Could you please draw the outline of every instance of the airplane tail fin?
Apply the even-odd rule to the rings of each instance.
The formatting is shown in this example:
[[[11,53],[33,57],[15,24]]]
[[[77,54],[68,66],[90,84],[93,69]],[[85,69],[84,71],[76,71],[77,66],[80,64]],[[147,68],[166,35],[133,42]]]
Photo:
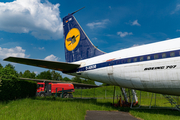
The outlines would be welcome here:
[[[87,36],[86,34],[81,27],[73,15],[73,14],[77,12],[77,11],[70,14],[69,14],[63,18],[63,28],[64,32],[65,48],[65,56],[66,62],[73,62],[86,59],[89,58],[104,54],[106,54],[94,46]]]

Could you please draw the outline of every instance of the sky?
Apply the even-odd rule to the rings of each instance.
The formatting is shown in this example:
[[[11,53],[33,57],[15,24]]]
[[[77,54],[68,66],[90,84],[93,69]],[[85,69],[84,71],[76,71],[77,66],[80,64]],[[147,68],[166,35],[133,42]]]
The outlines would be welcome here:
[[[153,0],[149,1],[141,0],[130,0],[126,1],[122,0],[111,0],[113,1],[105,0],[101,1],[93,0],[53,0],[1,0],[0,5],[0,63],[4,66],[10,63],[2,60],[9,56],[48,60],[65,62],[64,44],[63,29],[62,18],[71,13],[85,6],[84,9],[74,14],[77,20],[95,46],[97,46],[101,50],[108,53],[114,51],[127,48],[141,45],[165,40],[180,37],[180,0]],[[37,74],[48,69],[13,63],[13,64],[18,72],[28,70],[33,71]],[[65,77],[67,75],[60,73]]]

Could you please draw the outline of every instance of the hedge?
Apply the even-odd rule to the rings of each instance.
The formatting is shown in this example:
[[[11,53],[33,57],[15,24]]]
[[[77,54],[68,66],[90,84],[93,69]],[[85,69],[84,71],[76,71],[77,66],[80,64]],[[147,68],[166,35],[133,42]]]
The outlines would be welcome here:
[[[0,100],[3,101],[12,100],[24,98],[29,97],[34,97],[36,95],[37,83],[33,81],[21,80],[16,79],[18,80],[1,79],[3,80],[0,80]]]

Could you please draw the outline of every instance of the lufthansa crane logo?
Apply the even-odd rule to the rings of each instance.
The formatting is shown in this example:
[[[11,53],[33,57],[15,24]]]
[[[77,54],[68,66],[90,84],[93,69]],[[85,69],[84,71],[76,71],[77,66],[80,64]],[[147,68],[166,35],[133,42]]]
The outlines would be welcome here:
[[[70,51],[74,50],[78,44],[80,39],[80,31],[76,28],[72,28],[68,33],[66,37],[65,44],[67,50]]]

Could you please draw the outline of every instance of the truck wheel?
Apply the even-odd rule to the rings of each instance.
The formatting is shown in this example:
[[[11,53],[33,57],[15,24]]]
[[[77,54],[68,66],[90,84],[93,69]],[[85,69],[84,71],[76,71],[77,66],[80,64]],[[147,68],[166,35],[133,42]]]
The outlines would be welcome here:
[[[71,94],[69,94],[69,98],[73,98],[73,95]]]
[[[42,93],[41,92],[40,97],[45,97],[45,95],[46,94]]]
[[[63,98],[69,98],[69,94],[65,93],[63,94]]]

